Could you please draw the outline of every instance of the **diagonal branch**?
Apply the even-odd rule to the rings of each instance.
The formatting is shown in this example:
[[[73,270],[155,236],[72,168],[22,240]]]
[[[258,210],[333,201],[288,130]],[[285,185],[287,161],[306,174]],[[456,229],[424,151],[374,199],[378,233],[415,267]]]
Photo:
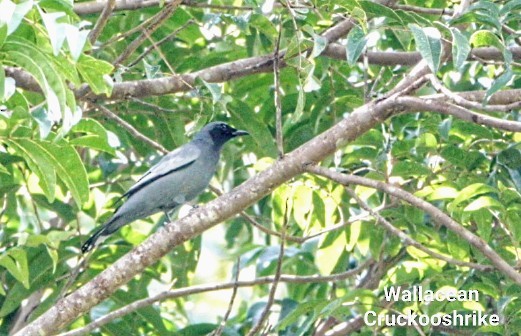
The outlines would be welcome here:
[[[428,213],[435,221],[451,230],[459,236],[464,239],[487,257],[494,267],[518,284],[521,284],[521,275],[486,243],[485,241],[468,230],[455,221],[449,216],[433,205],[395,186],[390,185],[386,183],[358,176],[342,174],[329,169],[317,166],[308,166],[307,170],[312,173],[322,176],[337,182],[343,185],[348,185],[352,184],[361,185],[379,190],[398,198]]]
[[[108,21],[113,11],[116,4],[116,0],[108,0],[100,16],[91,32],[88,34],[88,38],[91,44],[95,45],[94,44],[97,40]]]
[[[122,54],[121,53],[113,63],[114,65],[122,64],[127,58],[131,56],[138,47],[156,30],[173,14],[181,2],[181,0],[174,0],[168,3],[163,10],[156,15],[151,21],[149,26],[144,29],[141,35],[131,42]]]
[[[480,271],[489,271],[494,268],[488,265],[483,265],[475,263],[458,260],[436,252],[426,247],[399,229],[394,226],[381,215],[376,212],[354,192],[351,188],[347,187],[346,190],[349,195],[354,198],[361,208],[369,212],[384,229],[401,239],[401,241],[408,245],[412,246],[432,257],[457,266],[467,267],[476,269]]]
[[[375,103],[367,104],[357,109],[337,124],[275,162],[272,166],[248,180],[230,192],[202,206],[175,222],[166,225],[160,230],[152,235],[139,246],[121,258],[79,289],[61,300],[38,318],[16,334],[19,336],[41,336],[56,332],[109,296],[120,287],[170,251],[173,247],[198,235],[221,222],[226,220],[258,201],[278,186],[303,172],[306,164],[320,161],[344,144],[355,139],[397,111],[395,99],[385,99]]]
[[[126,129],[131,135],[149,145],[155,149],[167,154],[168,150],[160,144],[147,137],[141,133],[129,123],[118,116],[111,111],[103,105],[98,105],[99,110],[107,117],[113,120],[122,127]]]

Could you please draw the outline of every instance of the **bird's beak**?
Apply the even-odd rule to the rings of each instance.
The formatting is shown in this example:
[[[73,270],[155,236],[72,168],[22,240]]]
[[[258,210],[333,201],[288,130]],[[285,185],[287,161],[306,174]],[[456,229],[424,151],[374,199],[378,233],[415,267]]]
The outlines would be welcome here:
[[[242,130],[236,130],[232,133],[234,137],[248,135],[250,134],[246,131]]]

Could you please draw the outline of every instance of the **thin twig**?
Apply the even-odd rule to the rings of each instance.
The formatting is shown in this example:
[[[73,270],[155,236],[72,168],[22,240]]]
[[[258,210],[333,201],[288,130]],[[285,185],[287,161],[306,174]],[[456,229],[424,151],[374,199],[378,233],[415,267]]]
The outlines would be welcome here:
[[[98,328],[116,319],[131,313],[141,308],[146,307],[156,302],[207,292],[226,290],[236,287],[250,287],[260,285],[273,283],[275,276],[268,276],[252,280],[215,284],[211,284],[199,285],[167,291],[148,298],[136,301],[132,303],[107,314],[83,327],[67,332],[60,334],[60,336],[72,336],[85,335]],[[320,276],[316,275],[310,276],[282,275],[280,277],[279,282],[287,283],[302,284],[343,281],[360,274],[370,266],[374,264],[374,260],[368,260],[360,265],[356,268],[348,271],[327,276]]]
[[[127,38],[129,36],[140,31],[144,30],[144,28],[150,24],[154,18],[154,16],[147,19],[135,27],[128,30],[119,34],[114,36],[108,40],[106,41],[97,48],[102,49],[109,45]]]
[[[116,59],[116,60],[112,63],[116,65],[121,64],[132,55],[143,42],[149,36],[158,28],[169,18],[171,17],[181,2],[181,0],[175,0],[168,3],[163,10],[158,13],[150,20],[150,24],[145,28],[143,30],[142,34],[132,41],[127,47]]]
[[[234,286],[228,307],[228,308],[219,326],[215,331],[211,333],[211,336],[220,336],[222,333],[231,312],[237,292],[238,288],[238,286]],[[238,282],[240,270],[240,257],[238,257],[236,262],[235,279],[235,284],[239,283]]]
[[[283,136],[282,121],[282,105],[281,101],[280,78],[279,53],[281,37],[282,27],[282,20],[280,15],[279,17],[280,21],[278,35],[275,49],[273,66],[275,90],[274,91],[275,108],[276,112],[275,114],[276,120],[276,141],[278,152],[279,159],[284,156]]]
[[[164,108],[158,105],[150,103],[141,99],[133,97],[130,97],[130,101],[131,100],[146,107],[156,110],[159,112],[172,113],[176,113],[180,111],[176,110]]]
[[[501,119],[478,113],[472,111],[463,107],[441,101],[434,101],[429,99],[425,99],[409,96],[401,97],[396,98],[396,102],[403,105],[409,112],[431,111],[454,116],[463,120],[477,124],[484,125],[506,131],[515,132],[521,132],[521,122]]]
[[[156,149],[163,153],[167,153],[168,150],[158,143],[152,140],[141,133],[130,124],[115,114],[103,105],[96,105],[99,109],[104,115],[118,123],[118,124],[124,128],[133,136],[137,139],[141,140]]]
[[[69,289],[80,274],[82,268],[84,268],[88,262],[92,254],[92,250],[90,253],[86,255],[82,255],[78,256],[78,262],[76,266],[66,275],[59,279],[68,278],[67,281],[60,291],[60,293],[57,301],[65,297]]]
[[[116,4],[116,0],[108,0],[95,25],[93,29],[88,33],[88,38],[91,44],[94,45],[108,21],[113,11]]]
[[[247,336],[255,336],[260,331],[269,315],[272,306],[274,302],[275,295],[277,287],[281,277],[281,270],[283,261],[285,244],[285,235],[287,227],[289,213],[288,200],[286,203],[284,216],[283,223],[281,230],[281,234],[279,254],[273,283],[271,285],[270,291],[268,296],[268,300],[257,322],[248,333]],[[269,326],[266,327],[269,329]]]
[[[178,33],[186,28],[195,22],[192,18],[186,22],[180,27],[173,31],[173,32],[157,42],[154,43],[152,47],[146,47],[142,53],[133,61],[128,65],[129,68],[134,66],[135,65],[150,53],[151,51],[160,46],[164,43],[174,38]]]
[[[451,91],[446,87],[442,84],[436,76],[431,74],[427,76],[436,90],[444,94],[444,95],[455,103],[465,108],[475,109],[488,112],[510,112],[515,109],[519,109],[521,106],[521,101],[505,105],[497,105],[489,104],[485,105],[481,103],[477,102],[470,101],[466,99],[460,95]]]

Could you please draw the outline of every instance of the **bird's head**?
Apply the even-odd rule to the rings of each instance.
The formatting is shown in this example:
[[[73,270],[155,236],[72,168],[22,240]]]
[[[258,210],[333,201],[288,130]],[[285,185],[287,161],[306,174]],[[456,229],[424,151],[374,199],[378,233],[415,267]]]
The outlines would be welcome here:
[[[249,133],[245,131],[236,129],[223,122],[213,122],[204,126],[195,137],[195,139],[211,140],[215,146],[220,147],[229,140],[238,136],[249,135]]]

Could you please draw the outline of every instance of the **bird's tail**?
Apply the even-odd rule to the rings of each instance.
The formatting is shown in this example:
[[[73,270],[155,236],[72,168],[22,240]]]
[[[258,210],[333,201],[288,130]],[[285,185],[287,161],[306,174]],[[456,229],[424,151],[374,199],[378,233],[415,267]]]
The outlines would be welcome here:
[[[99,229],[82,245],[81,250],[83,254],[87,253],[95,247],[105,239],[109,235],[115,231],[121,226],[117,226],[114,229],[114,222],[120,217],[118,216],[112,218],[107,222]],[[100,242],[100,238],[103,238]]]
[[[81,250],[84,255],[86,253],[93,249],[96,245],[97,240],[104,234],[105,228],[104,226],[98,230],[82,245]]]

